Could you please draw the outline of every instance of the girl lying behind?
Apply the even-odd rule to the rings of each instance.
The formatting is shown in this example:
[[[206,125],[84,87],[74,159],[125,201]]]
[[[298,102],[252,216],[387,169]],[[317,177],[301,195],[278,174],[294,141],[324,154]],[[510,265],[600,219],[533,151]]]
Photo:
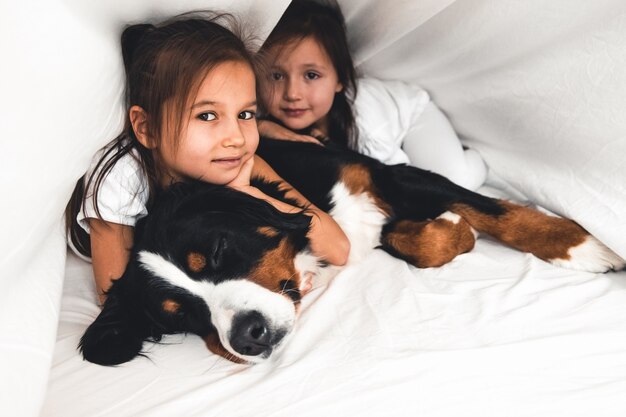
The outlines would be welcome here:
[[[485,181],[486,167],[480,155],[473,149],[465,150],[447,118],[430,99],[428,93],[419,87],[397,81],[385,81],[368,78],[357,79],[346,38],[344,19],[339,8],[319,4],[310,0],[295,0],[290,5],[260,50],[269,73],[262,79],[262,98],[268,114],[268,120],[259,122],[259,129],[262,135],[279,139],[314,141],[330,139],[389,164],[406,163],[444,175],[457,184],[475,190]]]

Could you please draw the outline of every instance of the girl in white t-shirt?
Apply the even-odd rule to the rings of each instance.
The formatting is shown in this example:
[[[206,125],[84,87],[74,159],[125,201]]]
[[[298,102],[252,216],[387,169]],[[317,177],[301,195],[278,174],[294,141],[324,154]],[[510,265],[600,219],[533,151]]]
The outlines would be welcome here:
[[[127,109],[125,128],[121,135],[95,155],[88,172],[78,183],[66,212],[69,242],[74,249],[86,257],[91,257],[98,295],[103,303],[107,290],[114,279],[121,277],[128,262],[135,223],[150,211],[150,203],[156,192],[176,182],[191,179],[226,185],[267,201],[280,211],[291,212],[300,209],[269,197],[250,185],[250,175],[257,175],[273,181],[284,181],[263,161],[254,155],[259,138],[256,122],[256,83],[252,55],[241,39],[216,21],[229,17],[212,18],[187,15],[156,25],[134,25],[125,29],[122,35],[122,50],[127,79],[126,105]],[[330,216],[315,207],[295,190],[285,184],[289,196],[308,208],[305,213],[311,217],[310,239],[312,251],[332,264],[345,264],[349,250],[349,243],[343,232]]]
[[[269,74],[262,78],[261,89],[263,104],[268,115],[267,120],[258,122],[261,135],[278,139],[306,141],[330,140],[334,143],[346,146],[389,164],[406,163],[444,175],[452,181],[469,189],[477,189],[486,179],[486,166],[477,151],[464,148],[448,120],[431,100],[427,92],[417,86],[397,81],[383,81],[370,78],[357,79],[347,42],[343,17],[339,8],[309,0],[293,0],[259,51]]]

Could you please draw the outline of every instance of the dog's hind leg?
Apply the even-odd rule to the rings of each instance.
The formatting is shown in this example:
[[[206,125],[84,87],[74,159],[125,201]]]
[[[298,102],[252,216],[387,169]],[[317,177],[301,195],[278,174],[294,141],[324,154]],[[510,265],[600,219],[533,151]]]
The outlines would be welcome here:
[[[496,201],[504,210],[503,214],[495,215],[486,214],[466,204],[459,203],[452,205],[450,210],[464,218],[472,227],[493,237],[521,251],[529,252],[546,261],[567,268],[592,272],[605,272],[609,270],[623,268],[625,264],[624,260],[591,235],[584,229],[576,223],[568,219],[548,215],[534,209],[522,206],[503,200]]]
[[[470,251],[474,246],[476,236],[474,231],[470,225],[458,215],[450,212],[445,212],[434,220],[424,221],[401,220],[390,223],[384,227],[381,236],[381,247],[390,254],[406,261],[419,268],[437,267],[446,264],[460,254]]]

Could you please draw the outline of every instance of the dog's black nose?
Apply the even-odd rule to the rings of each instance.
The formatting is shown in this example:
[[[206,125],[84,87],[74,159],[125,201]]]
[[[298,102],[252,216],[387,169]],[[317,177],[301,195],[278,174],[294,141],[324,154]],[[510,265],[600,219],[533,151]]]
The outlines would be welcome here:
[[[273,347],[272,342],[272,334],[266,321],[260,313],[256,311],[241,313],[234,317],[230,337],[230,342],[233,349],[240,354],[248,356],[269,355]]]

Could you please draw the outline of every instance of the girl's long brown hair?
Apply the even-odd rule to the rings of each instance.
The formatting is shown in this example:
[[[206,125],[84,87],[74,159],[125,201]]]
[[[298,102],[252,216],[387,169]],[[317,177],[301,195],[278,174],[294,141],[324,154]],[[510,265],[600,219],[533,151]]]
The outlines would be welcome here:
[[[181,15],[157,25],[143,24],[128,26],[121,35],[121,45],[126,77],[126,90],[125,94],[126,116],[123,131],[108,145],[89,176],[85,175],[78,180],[65,212],[67,234],[75,248],[84,255],[91,256],[89,236],[75,220],[86,199],[92,199],[97,216],[101,218],[98,206],[98,194],[103,181],[117,162],[126,155],[130,155],[138,161],[149,184],[149,195],[152,199],[158,188],[161,171],[159,161],[153,152],[142,145],[136,137],[128,115],[129,108],[136,105],[142,108],[148,116],[148,135],[155,145],[159,146],[162,140],[174,140],[178,146],[181,131],[187,121],[189,103],[195,96],[203,80],[213,68],[224,62],[237,61],[248,63],[254,70],[256,66],[254,57],[249,46],[250,39],[244,39],[243,30],[232,15],[206,12],[194,12]],[[91,189],[93,193],[86,195],[85,190]]]
[[[357,91],[356,80],[356,72],[348,45],[344,17],[338,5],[333,2],[322,3],[318,1],[306,0],[293,0],[262,46],[259,52],[261,59],[265,59],[265,67],[270,68],[272,63],[266,61],[270,51],[276,48],[283,48],[294,42],[309,37],[313,37],[327,53],[337,73],[339,82],[343,85],[342,91],[336,93],[328,117],[329,122],[328,133],[329,138],[335,143],[347,147],[353,147],[357,139],[357,132],[355,126],[355,119],[352,108]],[[264,79],[270,78],[268,73]]]

